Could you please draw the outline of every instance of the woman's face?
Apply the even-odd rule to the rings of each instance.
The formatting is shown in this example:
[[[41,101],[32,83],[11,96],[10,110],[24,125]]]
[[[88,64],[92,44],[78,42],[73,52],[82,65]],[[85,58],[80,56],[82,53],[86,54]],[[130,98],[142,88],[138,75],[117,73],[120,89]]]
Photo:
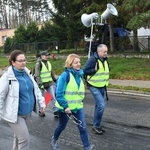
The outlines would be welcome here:
[[[26,65],[26,59],[24,54],[21,54],[16,57],[16,61],[14,61],[16,62],[12,61],[12,65],[19,70],[24,70],[24,69]]]
[[[80,65],[80,59],[79,58],[75,58],[72,64],[72,68],[76,70],[80,70],[81,63]]]

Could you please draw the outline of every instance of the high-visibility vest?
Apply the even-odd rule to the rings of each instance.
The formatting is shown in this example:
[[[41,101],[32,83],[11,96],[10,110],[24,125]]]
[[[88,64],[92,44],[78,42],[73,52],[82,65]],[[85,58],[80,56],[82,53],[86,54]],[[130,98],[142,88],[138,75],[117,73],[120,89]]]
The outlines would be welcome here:
[[[70,72],[70,81],[68,82],[64,96],[67,102],[68,102],[68,105],[71,111],[72,110],[83,108],[83,100],[85,96],[85,89],[84,84],[82,78],[81,80],[79,88],[78,87],[78,86],[73,75]],[[65,108],[61,107],[57,101],[56,99],[56,104],[55,102],[56,107],[60,109],[64,109]]]
[[[94,75],[88,75],[87,78],[87,82],[91,85],[95,87],[101,87],[108,86],[109,82],[109,71],[108,62],[106,61],[105,60],[103,64],[99,59],[98,61],[99,69],[97,71]]]
[[[51,73],[52,67],[49,61],[47,61],[48,67],[48,69],[42,61],[41,62],[42,66],[41,70],[40,75],[42,82],[43,83],[47,82],[52,81]]]

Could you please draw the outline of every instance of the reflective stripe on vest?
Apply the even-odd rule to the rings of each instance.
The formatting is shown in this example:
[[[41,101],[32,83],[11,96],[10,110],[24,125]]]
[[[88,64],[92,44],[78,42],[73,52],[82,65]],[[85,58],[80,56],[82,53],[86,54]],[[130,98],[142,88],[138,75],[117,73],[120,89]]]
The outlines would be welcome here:
[[[107,61],[104,61],[104,67],[103,64],[99,59],[98,61],[99,68],[98,71],[92,76],[87,76],[87,82],[91,85],[95,87],[101,87],[108,86],[109,80],[109,69]]]
[[[52,81],[51,73],[51,69],[52,69],[51,65],[49,61],[47,61],[48,66],[48,70],[47,68],[43,62],[41,61],[42,66],[40,74],[41,79],[43,83],[47,82]]]
[[[83,100],[85,96],[85,89],[84,84],[82,80],[81,78],[81,80],[79,88],[78,87],[78,86],[73,75],[70,72],[70,81],[68,82],[64,96],[68,103],[69,108],[72,110],[83,108]],[[60,108],[58,109],[63,109],[63,106],[62,108],[56,100],[56,107]]]

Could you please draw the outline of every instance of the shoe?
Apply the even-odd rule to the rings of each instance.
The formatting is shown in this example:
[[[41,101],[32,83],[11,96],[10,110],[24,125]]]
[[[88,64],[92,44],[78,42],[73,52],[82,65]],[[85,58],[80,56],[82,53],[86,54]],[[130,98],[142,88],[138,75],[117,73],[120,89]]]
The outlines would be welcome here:
[[[89,146],[84,148],[84,150],[95,150],[95,146],[92,144]]]
[[[92,130],[97,134],[101,135],[106,131],[104,129],[95,127],[94,125],[92,128]]]
[[[52,136],[51,146],[53,150],[60,150],[60,148],[58,142],[59,141],[56,141]]]
[[[43,113],[39,111],[39,116],[41,117],[45,117],[45,113],[43,111]]]
[[[58,112],[56,112],[58,111],[54,112],[54,118],[59,118]]]
[[[105,131],[106,130],[101,127],[100,129],[104,134]]]

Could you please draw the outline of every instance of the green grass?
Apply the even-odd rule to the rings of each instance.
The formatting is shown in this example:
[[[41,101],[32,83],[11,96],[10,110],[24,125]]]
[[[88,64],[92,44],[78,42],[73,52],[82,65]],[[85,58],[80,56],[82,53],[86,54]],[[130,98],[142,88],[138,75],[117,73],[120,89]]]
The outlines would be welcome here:
[[[125,86],[113,85],[109,84],[108,88],[116,89],[125,90],[137,91],[141,92],[150,93],[150,88],[142,88],[130,86]]]
[[[110,77],[112,79],[118,79],[139,80],[150,80],[150,59],[146,58],[119,58],[110,57],[109,60],[110,68],[111,66]],[[50,59],[53,69],[54,74],[56,74],[58,75],[62,73],[64,69],[65,61],[66,56],[63,57],[55,60],[52,60]],[[36,61],[35,57],[30,55],[31,56],[27,56],[27,67],[32,70],[33,69],[36,62]],[[4,57],[0,57],[0,68],[5,68],[7,65],[8,67],[8,57],[6,57],[2,56]],[[87,60],[87,57],[81,57],[81,67],[83,68],[84,65]]]
[[[110,74],[110,78],[115,79],[126,79],[131,80],[129,79],[136,80],[150,80],[150,59],[142,58],[110,58],[109,60],[111,68]]]
[[[112,79],[117,79],[138,80],[142,80],[149,81],[150,79],[150,59],[146,58],[130,58],[110,57],[109,60],[110,68],[111,66],[110,77]],[[66,58],[64,54],[64,57],[54,60],[50,59],[50,61],[52,65],[54,74],[58,75],[62,73],[64,70],[65,60]],[[110,88],[122,89],[127,90],[133,90],[146,92],[150,92],[150,88],[146,88],[128,87],[109,85]],[[32,70],[33,70],[36,60],[34,56],[34,55],[28,55],[27,58],[27,67]],[[5,68],[7,65],[8,67],[8,58],[3,56],[1,56],[0,59],[0,68]],[[84,65],[87,60],[87,57],[81,57],[81,67],[83,68]]]
[[[9,65],[8,60],[8,58],[3,56],[4,57],[0,57],[0,68],[4,68],[8,66]]]

